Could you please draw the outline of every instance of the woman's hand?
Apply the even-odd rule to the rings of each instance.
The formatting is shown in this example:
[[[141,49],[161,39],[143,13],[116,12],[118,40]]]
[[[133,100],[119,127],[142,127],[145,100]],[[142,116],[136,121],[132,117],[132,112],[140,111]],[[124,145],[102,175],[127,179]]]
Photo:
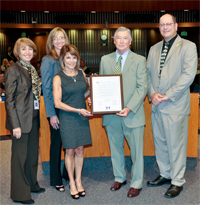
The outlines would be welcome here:
[[[56,116],[51,116],[50,119],[50,123],[53,128],[57,130],[58,128],[59,130],[59,120],[57,116],[55,115]]]
[[[14,129],[13,130],[13,136],[17,138],[15,139],[20,139],[21,137],[21,128],[19,127]]]
[[[80,109],[80,114],[84,116],[85,117],[93,116],[93,114],[91,114],[91,112],[85,109]]]

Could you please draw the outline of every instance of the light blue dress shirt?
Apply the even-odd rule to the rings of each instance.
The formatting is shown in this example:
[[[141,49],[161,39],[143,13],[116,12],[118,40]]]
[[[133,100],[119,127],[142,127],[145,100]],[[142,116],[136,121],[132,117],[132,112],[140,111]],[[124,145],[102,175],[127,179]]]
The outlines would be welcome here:
[[[121,70],[121,74],[123,72],[123,68],[127,57],[130,50],[130,49],[127,51],[122,55],[120,56],[122,56],[121,63],[122,63]],[[121,54],[118,54],[117,50],[116,52],[116,64],[118,60],[118,59],[120,55]]]

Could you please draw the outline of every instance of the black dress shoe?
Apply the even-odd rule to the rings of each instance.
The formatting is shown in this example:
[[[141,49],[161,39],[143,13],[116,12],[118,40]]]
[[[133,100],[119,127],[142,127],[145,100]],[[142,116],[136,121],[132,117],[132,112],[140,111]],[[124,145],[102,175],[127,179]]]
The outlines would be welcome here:
[[[44,188],[40,188],[40,190],[36,191],[32,191],[30,192],[37,193],[41,193],[45,192],[45,189]]]
[[[34,200],[30,199],[31,200],[19,201],[15,201],[15,200],[13,201],[19,203],[24,204],[34,204],[35,203]]]
[[[147,186],[153,187],[160,186],[164,184],[170,184],[171,183],[171,179],[167,179],[159,175],[156,179],[152,180],[147,182]]]
[[[183,186],[179,187],[181,186],[177,186],[172,184],[167,191],[164,196],[167,198],[173,198],[179,195],[182,190],[183,190]]]

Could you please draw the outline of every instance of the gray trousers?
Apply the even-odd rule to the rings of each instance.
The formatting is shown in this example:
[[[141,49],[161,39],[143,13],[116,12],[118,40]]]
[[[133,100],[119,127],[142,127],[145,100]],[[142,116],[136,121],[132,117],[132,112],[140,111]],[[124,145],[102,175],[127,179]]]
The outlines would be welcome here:
[[[113,118],[109,124],[105,127],[106,129],[107,134],[109,142],[111,153],[111,158],[113,169],[113,173],[115,177],[115,181],[122,182],[126,180],[125,164],[124,157],[124,137],[125,137],[127,141],[130,148],[131,156],[132,163],[133,163],[131,171],[131,180],[130,187],[137,188],[135,189],[139,189],[142,187],[143,177],[144,168],[143,153],[143,144],[144,126],[133,128],[129,128],[125,125],[122,117],[117,116],[113,116]]]
[[[184,175],[186,167],[187,151],[188,129],[188,125],[189,115],[170,115],[161,113],[158,109],[156,113],[152,112],[152,125],[154,141],[156,156],[157,163],[159,167],[161,176],[166,177],[164,178],[172,179],[172,184],[179,186],[182,186],[185,182]]]

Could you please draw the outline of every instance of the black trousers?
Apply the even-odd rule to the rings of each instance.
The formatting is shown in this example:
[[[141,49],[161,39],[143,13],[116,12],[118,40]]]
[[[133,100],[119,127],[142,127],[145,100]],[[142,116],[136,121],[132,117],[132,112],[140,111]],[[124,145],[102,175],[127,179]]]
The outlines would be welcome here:
[[[60,134],[60,129],[56,130],[50,125],[51,138],[50,153],[50,185],[52,186],[61,185],[63,184],[62,180],[61,169],[60,171],[61,161],[61,148],[62,144]],[[64,164],[63,171],[63,178],[67,180],[69,180],[68,174],[66,168]]]
[[[11,130],[12,144],[11,169],[11,199],[17,201],[31,200],[31,191],[36,191],[40,190],[37,180],[38,157],[39,141],[39,117],[35,117],[33,120],[32,129],[29,133],[22,133],[20,140],[15,138],[17,137],[13,137],[13,133]]]

